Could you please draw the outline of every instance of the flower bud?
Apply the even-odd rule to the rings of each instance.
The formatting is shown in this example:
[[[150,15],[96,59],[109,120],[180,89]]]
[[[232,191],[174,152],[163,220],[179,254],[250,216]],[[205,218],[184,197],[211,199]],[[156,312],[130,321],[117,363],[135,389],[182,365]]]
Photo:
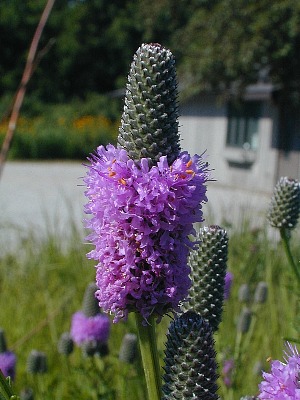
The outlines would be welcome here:
[[[46,354],[40,351],[34,350],[32,350],[29,355],[27,361],[27,371],[32,374],[36,374],[38,373],[42,374],[47,372],[48,371]]]
[[[64,355],[68,355],[72,353],[74,348],[74,343],[71,336],[69,332],[66,332],[61,335],[61,336],[58,343],[58,351],[59,353]]]
[[[285,177],[281,177],[274,189],[274,190],[267,216],[267,218],[271,226],[275,227],[280,229],[283,228],[290,230],[294,229],[298,221],[300,209],[300,188],[299,183],[297,180]]]
[[[244,308],[240,314],[238,321],[237,327],[237,331],[244,334],[244,333],[248,332],[251,323],[252,313],[250,309],[246,308]]]
[[[261,304],[266,302],[268,294],[268,286],[266,282],[262,282],[262,281],[257,284],[254,295],[254,301],[255,303],[259,303]]]
[[[127,363],[133,363],[136,358],[137,352],[137,338],[136,334],[128,333],[124,335],[121,346],[119,354],[119,360],[120,360]]]
[[[100,313],[100,309],[97,298],[95,297],[95,293],[97,289],[96,283],[92,282],[94,283],[87,284],[89,285],[87,286],[84,294],[82,306],[82,310],[86,317],[92,317]]]
[[[125,149],[130,157],[137,162],[142,158],[148,158],[150,163],[156,164],[159,159],[162,155],[167,155],[169,165],[178,157],[180,150],[178,127],[177,90],[177,81],[174,57],[170,51],[159,44],[153,43],[149,44],[142,44],[135,54],[131,66],[129,74],[125,99],[124,109],[121,120],[121,126],[119,130],[118,144]]]
[[[218,399],[216,382],[218,377],[217,373],[216,354],[214,348],[213,332],[208,322],[199,315],[194,312],[187,312],[176,318],[171,323],[167,335],[167,340],[165,352],[165,365],[164,384],[162,389],[163,393],[163,400],[183,399],[214,400]]]
[[[199,243],[198,247],[191,251],[189,259],[189,263],[191,270],[191,275],[192,285],[189,292],[188,301],[182,305],[182,310],[187,311],[192,310],[199,314],[210,323],[213,331],[217,330],[221,319],[223,306],[224,296],[225,277],[227,264],[228,244],[228,239],[226,231],[215,225],[201,228],[196,239]]]

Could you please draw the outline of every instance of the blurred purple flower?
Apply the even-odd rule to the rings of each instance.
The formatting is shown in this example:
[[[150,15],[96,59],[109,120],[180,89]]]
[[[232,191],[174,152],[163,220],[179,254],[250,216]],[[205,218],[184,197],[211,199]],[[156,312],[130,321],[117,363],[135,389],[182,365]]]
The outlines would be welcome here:
[[[230,295],[231,288],[233,281],[233,274],[231,272],[227,271],[225,277],[224,295],[224,300],[225,300],[229,299]]]
[[[232,379],[231,377],[234,367],[234,360],[232,359],[227,359],[229,360],[224,360],[223,365],[222,372],[222,376],[224,383],[227,387],[231,387],[232,383]]]
[[[258,395],[258,399],[269,399],[284,400],[291,399],[300,400],[300,356],[296,347],[287,342],[286,344],[287,348],[284,359],[286,363],[276,360],[271,362],[271,372],[269,373],[263,372],[263,376],[264,380],[259,385],[260,394]]]
[[[98,314],[92,317],[87,317],[83,312],[79,311],[73,314],[70,333],[73,340],[77,345],[90,341],[95,341],[101,343],[106,343],[108,339],[110,331],[110,321],[108,316],[102,314]]]
[[[15,376],[16,356],[13,352],[9,351],[4,351],[6,352],[0,353],[0,369],[5,377],[6,377],[10,376],[12,380]]]
[[[86,226],[93,232],[86,238],[96,246],[87,256],[98,261],[96,280],[99,289],[96,293],[103,311],[115,313],[114,322],[127,317],[130,311],[139,311],[146,321],[151,314],[161,316],[171,309],[177,310],[179,302],[187,296],[190,285],[189,268],[186,261],[193,244],[188,235],[194,234],[193,223],[203,221],[202,210],[202,203],[207,201],[205,184],[208,179],[208,170],[201,157],[197,155],[191,158],[185,151],[169,167],[166,156],[161,157],[157,165],[149,168],[148,159],[141,159],[139,166],[129,158],[125,150],[110,145],[98,147],[96,155],[92,156],[85,181],[87,187],[86,196],[90,199],[84,210],[93,217],[86,221]]]

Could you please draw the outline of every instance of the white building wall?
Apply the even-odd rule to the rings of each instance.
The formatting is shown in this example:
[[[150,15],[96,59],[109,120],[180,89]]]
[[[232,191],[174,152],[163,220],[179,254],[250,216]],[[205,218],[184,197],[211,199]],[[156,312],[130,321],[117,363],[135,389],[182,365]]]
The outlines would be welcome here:
[[[277,128],[276,121],[276,109],[268,102],[264,103],[262,114],[259,124],[259,139],[257,153],[251,153],[238,149],[226,148],[227,122],[227,111],[225,105],[218,105],[213,97],[202,97],[193,102],[186,103],[181,106],[179,122],[182,141],[182,149],[188,151],[192,154],[200,154],[206,150],[207,160],[213,170],[212,177],[217,181],[208,183],[209,204],[205,208],[207,213],[214,215],[211,222],[221,224],[225,216],[232,221],[237,219],[254,210],[262,215],[264,220],[267,205],[277,179],[277,150],[272,147],[272,138]],[[231,164],[230,160],[239,162],[247,159],[254,162],[249,168],[242,168]]]

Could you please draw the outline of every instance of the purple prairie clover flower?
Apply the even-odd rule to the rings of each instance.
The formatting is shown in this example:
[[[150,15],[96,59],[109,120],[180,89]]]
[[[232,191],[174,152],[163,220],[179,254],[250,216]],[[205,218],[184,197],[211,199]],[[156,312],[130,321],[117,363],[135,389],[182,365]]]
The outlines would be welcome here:
[[[224,300],[228,300],[230,296],[231,287],[233,282],[233,274],[231,272],[227,271],[225,277],[224,294]]]
[[[11,379],[14,379],[15,377],[16,356],[13,352],[10,351],[7,351],[0,353],[0,369],[2,373],[5,377],[11,377]]]
[[[224,360],[223,365],[222,372],[222,376],[224,383],[227,387],[231,387],[232,383],[232,374],[234,367],[234,360],[232,359],[226,359],[228,360]]]
[[[296,400],[300,400],[300,356],[297,348],[288,343],[286,343],[287,349],[285,353],[284,362],[277,360],[271,361],[271,372],[269,373],[263,372],[263,376],[264,380],[259,385],[260,394],[258,395],[258,399],[267,399],[286,400],[291,399]]]
[[[70,333],[73,340],[79,346],[86,342],[93,341],[100,343],[106,343],[108,339],[110,331],[110,321],[107,315],[102,314],[98,314],[91,317],[87,317],[83,312],[79,311],[73,314],[71,325],[71,329]]]
[[[89,201],[85,208],[86,214],[91,214],[91,218],[86,220],[86,226],[92,233],[86,238],[96,246],[87,256],[97,261],[96,283],[99,289],[96,293],[100,306],[104,311],[114,313],[114,323],[121,319],[126,319],[130,311],[140,312],[145,321],[152,314],[161,316],[171,309],[178,309],[178,304],[187,296],[190,285],[189,270],[186,259],[193,244],[188,235],[194,235],[193,223],[203,221],[202,210],[202,203],[206,201],[206,182],[209,176],[207,167],[202,158],[196,155],[192,157],[185,151],[169,166],[166,156],[162,156],[157,164],[150,168],[147,158],[140,159],[139,165],[129,158],[126,150],[109,145],[107,147],[99,146],[95,155],[88,160],[92,163],[88,168],[87,175],[84,180],[87,187],[86,195]]]

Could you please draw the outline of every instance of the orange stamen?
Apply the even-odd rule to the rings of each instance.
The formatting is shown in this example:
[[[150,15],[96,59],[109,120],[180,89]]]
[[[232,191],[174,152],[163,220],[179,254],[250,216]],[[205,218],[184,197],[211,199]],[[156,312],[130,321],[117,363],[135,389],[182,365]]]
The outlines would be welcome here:
[[[121,180],[120,178],[118,182],[124,185],[126,185],[126,180],[123,178],[121,178]]]
[[[186,167],[189,168],[192,164],[192,160],[191,159],[187,162]]]

